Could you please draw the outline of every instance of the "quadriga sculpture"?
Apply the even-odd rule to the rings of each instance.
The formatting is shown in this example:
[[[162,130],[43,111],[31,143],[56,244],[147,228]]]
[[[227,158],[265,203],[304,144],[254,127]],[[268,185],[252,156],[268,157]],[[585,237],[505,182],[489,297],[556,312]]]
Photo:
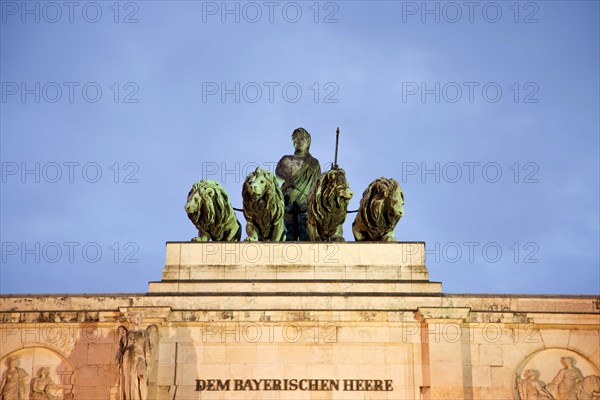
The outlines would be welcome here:
[[[349,187],[344,169],[335,168],[320,175],[311,190],[308,197],[308,213],[307,230],[309,241],[344,241],[342,226],[345,220],[349,201],[354,196]]]
[[[211,240],[216,241],[239,241],[241,237],[241,225],[237,219],[224,188],[217,181],[211,180],[203,180],[194,184],[188,195],[187,201],[185,209],[189,218],[198,230],[198,237],[193,238],[192,241],[199,241],[203,242]]]
[[[247,241],[285,241],[286,232],[284,222],[284,200],[282,192],[277,182],[275,177],[271,172],[258,167],[255,171],[248,175],[243,185],[242,195],[243,199],[243,212],[247,223],[246,225]]]
[[[395,179],[389,179],[382,177],[372,182],[363,193],[357,216],[352,226],[353,234],[356,241],[381,241],[392,242],[396,241],[393,230],[403,215],[404,196],[399,184]]]

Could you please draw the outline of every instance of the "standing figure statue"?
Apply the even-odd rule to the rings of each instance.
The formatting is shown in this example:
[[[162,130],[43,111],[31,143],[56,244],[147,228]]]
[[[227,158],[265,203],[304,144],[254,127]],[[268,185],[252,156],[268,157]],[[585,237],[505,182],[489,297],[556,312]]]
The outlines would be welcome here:
[[[313,185],[321,173],[321,167],[319,161],[310,154],[309,150],[311,142],[311,135],[303,128],[298,128],[292,132],[292,139],[295,151],[293,155],[287,155],[281,158],[276,167],[276,176],[284,181],[281,188],[284,196],[285,204],[285,210],[284,219],[287,232],[286,237],[286,241],[308,240],[306,229],[307,219],[307,197]]]
[[[579,396],[578,393],[580,384],[584,378],[580,370],[573,365],[574,363],[573,358],[566,356],[568,357],[561,357],[560,361],[564,368],[559,371],[554,379],[549,383],[547,387],[551,392],[555,389],[555,400],[579,400]]]
[[[26,381],[29,376],[25,370],[19,367],[20,361],[17,356],[7,357],[6,364],[8,368],[3,374],[0,386],[0,399],[5,400],[26,400],[25,397]]]
[[[119,383],[121,396],[121,400],[148,400],[147,394],[148,380],[153,365],[159,338],[158,326],[152,324],[145,330],[138,328],[142,318],[140,313],[135,313],[131,318],[132,327],[128,330],[125,326],[119,326],[118,330],[119,340],[119,347],[116,356],[116,360],[119,367]]]

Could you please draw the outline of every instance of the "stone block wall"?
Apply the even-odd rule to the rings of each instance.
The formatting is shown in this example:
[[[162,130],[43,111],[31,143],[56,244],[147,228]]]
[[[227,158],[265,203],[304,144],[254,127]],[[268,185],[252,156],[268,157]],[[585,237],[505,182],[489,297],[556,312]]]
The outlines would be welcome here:
[[[120,371],[116,357],[121,344],[119,326],[146,331],[146,327],[156,325],[160,336],[148,369],[148,399],[469,399],[527,399],[547,393],[560,398],[570,391],[576,399],[594,399],[594,390],[600,391],[600,359],[600,298],[593,296],[534,296],[443,294],[440,282],[429,282],[422,243],[394,244],[346,244],[326,249],[328,258],[335,250],[335,263],[313,260],[325,250],[313,243],[291,244],[289,249],[265,247],[274,245],[227,244],[235,250],[214,244],[168,243],[167,262],[161,282],[150,282],[150,293],[79,295],[0,295],[0,389],[15,376],[20,376],[24,399],[34,398],[35,385],[45,387],[56,399],[119,400]],[[259,249],[262,254],[259,265],[235,256]],[[139,313],[144,316],[139,328],[131,328],[131,317]],[[270,250],[276,254],[295,254],[293,260],[268,256]],[[15,400],[8,390],[4,400]],[[569,378],[578,385],[569,387]]]

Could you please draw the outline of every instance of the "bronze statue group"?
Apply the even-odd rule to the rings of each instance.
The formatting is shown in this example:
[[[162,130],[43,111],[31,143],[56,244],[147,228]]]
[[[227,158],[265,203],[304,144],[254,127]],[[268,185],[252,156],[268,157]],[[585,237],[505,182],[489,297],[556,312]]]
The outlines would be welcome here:
[[[342,227],[348,212],[348,204],[353,195],[346,178],[345,171],[337,166],[337,142],[335,162],[330,170],[322,173],[319,161],[310,154],[311,135],[303,128],[298,128],[291,133],[295,154],[283,156],[277,164],[275,174],[259,167],[245,178],[242,190],[243,212],[246,222],[246,241],[344,241]],[[191,241],[241,241],[241,226],[224,188],[215,180],[203,180],[194,184],[188,195],[185,209],[189,218],[198,230],[198,236]],[[396,241],[393,230],[403,214],[404,195],[396,179],[382,178],[373,181],[364,192],[352,229],[355,241]],[[281,188],[278,179],[282,182]],[[339,139],[339,127],[337,133]]]

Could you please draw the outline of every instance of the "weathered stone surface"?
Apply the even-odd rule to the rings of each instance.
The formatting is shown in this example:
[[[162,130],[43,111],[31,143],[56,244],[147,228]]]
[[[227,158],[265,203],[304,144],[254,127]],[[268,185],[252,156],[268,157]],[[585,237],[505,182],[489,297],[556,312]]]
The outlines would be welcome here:
[[[148,399],[366,399],[519,399],[517,378],[527,380],[525,370],[538,370],[540,380],[549,385],[563,368],[560,357],[571,357],[584,377],[600,375],[600,310],[595,296],[501,295],[443,294],[440,283],[428,281],[423,243],[238,243],[168,243],[163,281],[150,283],[150,293],[81,295],[0,295],[0,377],[7,370],[6,359],[17,355],[28,375],[27,388],[42,366],[49,369],[49,378],[72,390],[76,399],[118,399],[119,370],[114,356],[120,340],[116,329],[133,313],[142,312],[145,326],[157,325],[161,341],[149,376]],[[196,391],[196,380],[243,379],[338,379],[343,390],[343,380],[392,380],[393,391],[302,391],[242,390]],[[535,384],[531,378],[522,384],[529,391]]]

